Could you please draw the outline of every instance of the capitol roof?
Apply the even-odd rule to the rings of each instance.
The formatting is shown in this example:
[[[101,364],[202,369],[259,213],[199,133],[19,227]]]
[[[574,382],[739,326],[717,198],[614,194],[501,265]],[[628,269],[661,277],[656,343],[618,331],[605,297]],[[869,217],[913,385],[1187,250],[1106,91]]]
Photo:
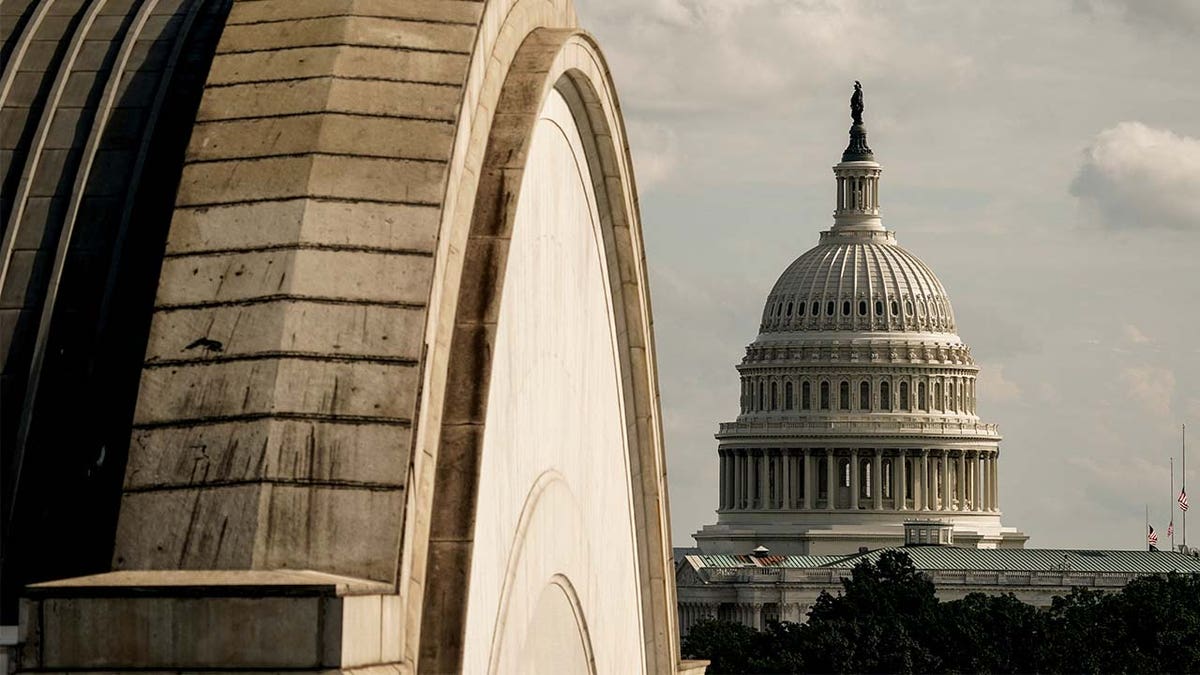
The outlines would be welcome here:
[[[762,315],[762,333],[812,330],[883,331],[891,332],[956,333],[951,305],[944,287],[930,268],[918,258],[896,244],[891,232],[876,234],[826,232],[818,245],[801,255],[782,273],[769,295]]]
[[[810,555],[753,556],[749,555],[689,555],[684,559],[696,569],[713,568],[722,569],[754,567],[763,568],[812,569],[818,568],[849,569],[864,561],[876,562],[885,551],[898,550],[907,553],[917,569],[928,571],[1000,571],[1011,572],[1068,571],[1090,573],[1107,573],[1163,574],[1169,572],[1200,573],[1200,557],[1169,551],[1049,549],[982,549],[937,545],[926,545],[878,549],[868,552],[842,556]]]

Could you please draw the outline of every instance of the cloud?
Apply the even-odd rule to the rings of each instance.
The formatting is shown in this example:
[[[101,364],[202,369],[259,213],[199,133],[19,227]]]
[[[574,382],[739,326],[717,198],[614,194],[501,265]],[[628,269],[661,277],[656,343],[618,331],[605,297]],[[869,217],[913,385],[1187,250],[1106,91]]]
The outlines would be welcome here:
[[[1099,133],[1083,154],[1083,162],[1069,190],[1105,225],[1114,229],[1153,229],[1200,230],[1200,201],[1194,197],[1200,193],[1200,139],[1178,135],[1168,130],[1156,129],[1137,122],[1124,122]]]
[[[630,138],[631,153],[636,171],[637,184],[643,193],[669,180],[679,162],[677,133],[670,127],[662,124],[652,123],[641,120],[630,120],[627,125]]]
[[[1153,341],[1136,326],[1131,324],[1125,324],[1123,330],[1126,340],[1134,344],[1147,344]]]
[[[1174,374],[1170,370],[1149,366],[1125,368],[1122,373],[1122,380],[1130,397],[1152,414],[1164,417],[1169,416],[1171,411],[1171,401],[1175,388]]]
[[[1193,0],[1155,0],[1148,2],[1144,0],[1077,0],[1074,6],[1077,10],[1101,18],[1115,19],[1143,29],[1174,32],[1191,37],[1200,26],[1200,5]]]
[[[1019,385],[1006,378],[1004,372],[1004,366],[1000,364],[987,365],[979,364],[980,371],[977,377],[977,390],[981,398],[989,402],[1005,402],[1018,400],[1022,397],[1023,393]]]

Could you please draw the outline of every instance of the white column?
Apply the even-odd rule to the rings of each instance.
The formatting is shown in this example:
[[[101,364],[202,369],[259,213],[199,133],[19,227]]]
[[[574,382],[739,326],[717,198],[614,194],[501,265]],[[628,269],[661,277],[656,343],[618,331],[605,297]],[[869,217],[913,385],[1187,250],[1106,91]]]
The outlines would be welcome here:
[[[939,484],[939,506],[941,511],[951,510],[952,506],[952,496],[950,492],[950,486],[951,486],[949,473],[950,469],[950,461],[946,450],[942,449],[940,453],[938,462]]]
[[[966,468],[965,451],[960,450],[957,463],[958,469],[957,494],[959,511],[966,511],[967,491],[967,483]]]
[[[815,506],[815,494],[817,490],[817,468],[816,460],[810,448],[803,449],[804,475],[804,508],[811,511]]]
[[[913,459],[914,493],[914,509],[920,511],[926,510],[926,505],[927,501],[925,480],[926,476],[925,467],[925,450],[919,450]]]
[[[783,486],[783,497],[782,508],[789,509],[794,508],[793,497],[793,450],[785,448],[780,450],[780,459],[782,464],[784,477]]]
[[[905,510],[907,497],[906,490],[905,451],[900,449],[893,458],[893,484],[892,488],[893,500],[895,510]]]
[[[860,478],[860,469],[857,449],[851,449],[850,454],[850,496],[850,508],[856,511],[859,507],[859,497],[861,489]]]
[[[832,450],[826,450],[827,468],[827,509],[832,511],[835,507],[836,495],[838,489],[835,481],[836,459]]]
[[[873,500],[873,507],[876,511],[882,509],[883,482],[882,477],[882,449],[876,448],[873,452],[872,494]],[[895,486],[893,485],[892,495],[895,495]]]
[[[728,505],[727,483],[729,463],[727,454],[724,450],[719,450],[719,495],[718,506],[719,510],[724,510]]]
[[[936,497],[937,499],[935,476],[935,461],[931,454],[929,449],[923,450],[924,485],[925,495],[924,502],[926,510],[934,510],[936,506]]]
[[[992,510],[1000,510],[1000,454],[991,457],[991,466],[992,502]]]
[[[742,450],[733,450],[733,509],[740,509],[745,500],[745,466],[744,462],[745,456]]]
[[[766,449],[761,449],[757,451],[758,463],[758,476],[759,480],[757,496],[758,509],[764,509],[769,508],[769,464]]]
[[[780,509],[786,508],[786,503],[785,499],[786,491],[785,487],[786,479],[784,450],[776,447],[775,452],[776,456],[775,473],[776,477],[775,481],[775,495],[773,508]]]

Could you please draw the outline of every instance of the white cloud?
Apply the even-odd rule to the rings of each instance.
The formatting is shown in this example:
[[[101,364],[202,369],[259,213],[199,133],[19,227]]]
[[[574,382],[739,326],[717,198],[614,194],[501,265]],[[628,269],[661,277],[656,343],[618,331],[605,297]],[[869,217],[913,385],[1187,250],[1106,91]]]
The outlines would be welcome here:
[[[977,377],[977,389],[979,397],[988,402],[1005,402],[1019,400],[1023,393],[1019,385],[1006,378],[1003,365],[999,364],[986,365],[979,363],[980,371]]]
[[[1082,164],[1069,190],[1104,224],[1115,229],[1165,228],[1183,230],[1200,230],[1200,201],[1195,198],[1200,192],[1200,139],[1177,135],[1171,131],[1149,127],[1139,122],[1124,122],[1099,133],[1085,151]]]
[[[1175,388],[1175,378],[1173,373],[1167,369],[1149,366],[1125,368],[1122,373],[1122,380],[1130,397],[1152,414],[1164,417],[1169,416],[1171,411],[1171,401]]]
[[[1131,324],[1125,324],[1123,330],[1126,340],[1134,344],[1147,344],[1153,341],[1136,326]]]

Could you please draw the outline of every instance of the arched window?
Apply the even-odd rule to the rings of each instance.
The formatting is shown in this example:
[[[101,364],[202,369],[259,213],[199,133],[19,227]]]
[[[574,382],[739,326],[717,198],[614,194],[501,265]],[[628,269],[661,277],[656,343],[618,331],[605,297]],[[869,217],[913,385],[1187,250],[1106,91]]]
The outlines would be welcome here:
[[[917,397],[917,409],[922,411],[927,409],[926,404],[926,384],[923,382],[919,382],[917,389],[918,394]]]
[[[859,316],[866,316],[868,311],[868,306],[866,300],[859,300]]]
[[[820,406],[822,410],[828,410],[830,407],[830,389],[829,382],[823,380],[820,384]]]
[[[898,388],[899,392],[899,408],[904,411],[908,411],[910,406],[909,397],[909,384],[905,381],[901,381]]]
[[[797,316],[803,317],[805,315],[806,303],[804,302],[799,302],[797,309]]]
[[[841,381],[839,388],[839,408],[842,410],[850,410],[850,386],[848,381]]]
[[[791,317],[793,313],[793,306],[794,306],[792,302],[788,302],[786,312],[786,316]]]
[[[813,301],[811,307],[811,316],[815,317],[819,316],[819,304],[817,301]]]
[[[884,305],[882,300],[875,300],[875,315],[880,317],[884,315]]]
[[[953,379],[950,379],[947,383],[946,409],[949,410],[955,409],[955,383]]]
[[[865,411],[871,409],[870,394],[870,384],[866,381],[862,381],[860,384],[860,396],[859,409]]]
[[[906,314],[910,316],[914,314],[913,304],[911,300],[905,302],[905,306]]]
[[[802,391],[801,396],[802,410],[811,410],[811,384],[807,381],[803,381],[801,389]]]
[[[770,385],[770,402],[772,410],[778,410],[778,386],[776,382],[772,382]]]
[[[851,304],[849,300],[845,300],[842,304],[842,316],[850,316],[851,312]]]
[[[890,385],[891,384],[886,380],[880,383],[880,409],[884,411],[890,411],[892,407]]]
[[[826,316],[833,316],[835,308],[835,303],[832,301],[828,301],[826,307]]]
[[[842,460],[842,475],[843,473],[842,487],[850,487],[851,483],[851,465],[849,460]]]
[[[898,308],[898,304],[896,300],[892,300],[890,304],[890,309],[893,316],[899,314]]]
[[[940,411],[943,410],[942,385],[941,380],[934,382],[933,409]]]
[[[764,389],[764,385],[761,381],[758,383],[757,400],[757,410],[761,411],[765,409]]]
[[[792,410],[794,407],[793,384],[791,381],[785,382],[785,389],[784,404],[785,410]]]

